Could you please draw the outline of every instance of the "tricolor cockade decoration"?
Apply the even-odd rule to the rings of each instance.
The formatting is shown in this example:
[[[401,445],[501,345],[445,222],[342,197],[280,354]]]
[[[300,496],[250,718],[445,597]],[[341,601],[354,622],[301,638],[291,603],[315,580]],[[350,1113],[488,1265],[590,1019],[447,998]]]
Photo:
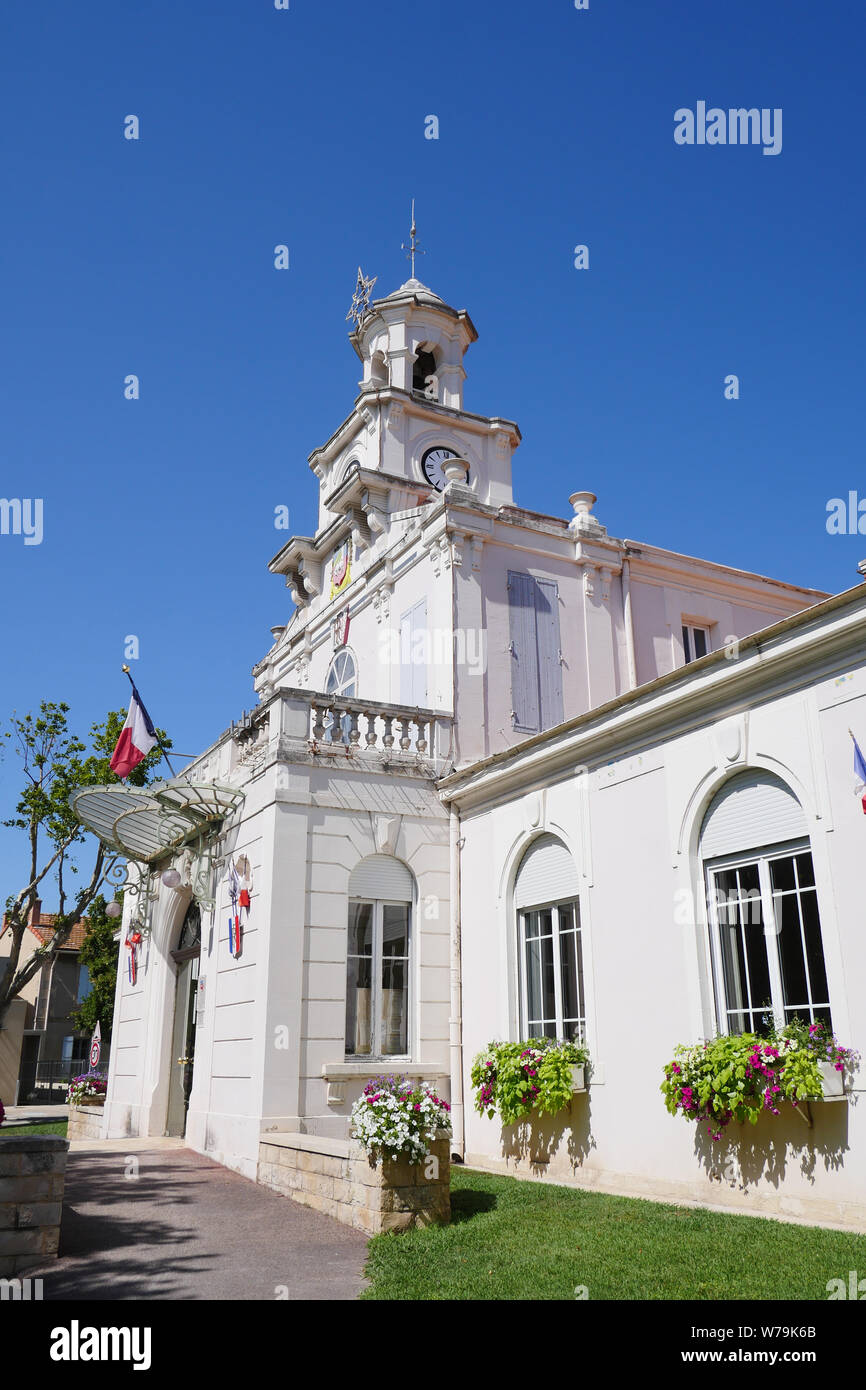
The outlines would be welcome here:
[[[143,936],[140,930],[134,929],[128,933],[125,944],[129,952],[128,963],[128,979],[132,986],[136,985],[138,970],[138,951]]]
[[[230,860],[228,878],[231,909],[229,920],[229,952],[236,960],[242,952],[244,923],[248,921],[251,902],[250,897],[252,886],[250,862],[246,856],[240,856],[237,861]]]

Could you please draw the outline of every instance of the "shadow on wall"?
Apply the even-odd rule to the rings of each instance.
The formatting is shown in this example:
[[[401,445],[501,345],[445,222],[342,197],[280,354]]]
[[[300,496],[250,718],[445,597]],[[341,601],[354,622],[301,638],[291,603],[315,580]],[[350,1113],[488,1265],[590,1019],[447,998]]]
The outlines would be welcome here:
[[[847,1104],[815,1102],[811,1105],[812,1127],[808,1126],[789,1103],[784,1105],[779,1116],[768,1113],[762,1114],[756,1125],[732,1123],[727,1126],[721,1141],[713,1142],[703,1122],[698,1124],[695,1139],[695,1154],[710,1180],[743,1192],[762,1183],[778,1188],[784,1183],[790,1170],[795,1167],[809,1183],[814,1183],[816,1170],[835,1172],[844,1168],[844,1157],[848,1150],[848,1105],[857,1102],[852,1096]]]
[[[573,1171],[580,1167],[596,1144],[591,1132],[590,1103],[588,1094],[581,1094],[574,1097],[566,1110],[553,1115],[532,1115],[529,1119],[514,1125],[502,1126],[502,1155],[510,1163],[527,1165],[534,1174],[542,1177],[555,1159],[558,1170],[569,1165]]]

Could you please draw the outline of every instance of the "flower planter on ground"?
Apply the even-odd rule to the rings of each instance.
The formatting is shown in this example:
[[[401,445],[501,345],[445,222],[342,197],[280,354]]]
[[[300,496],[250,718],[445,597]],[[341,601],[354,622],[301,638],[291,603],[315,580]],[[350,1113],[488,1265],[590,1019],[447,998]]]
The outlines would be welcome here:
[[[104,1106],[106,1100],[107,1086],[107,1079],[105,1075],[91,1070],[72,1079],[67,1090],[66,1101],[71,1106],[89,1105]]]

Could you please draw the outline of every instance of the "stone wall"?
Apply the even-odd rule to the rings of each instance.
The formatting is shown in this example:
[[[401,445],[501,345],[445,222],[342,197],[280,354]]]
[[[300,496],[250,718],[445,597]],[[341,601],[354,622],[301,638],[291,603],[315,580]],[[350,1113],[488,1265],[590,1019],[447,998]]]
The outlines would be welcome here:
[[[68,1142],[59,1136],[6,1136],[0,1130],[0,1277],[8,1277],[57,1255],[58,1250]]]
[[[363,1147],[353,1141],[282,1132],[263,1136],[259,1150],[258,1181],[278,1192],[371,1235],[386,1231],[402,1230],[416,1225],[445,1224],[450,1220],[450,1140],[443,1132],[434,1144],[428,1159],[418,1163],[384,1161],[373,1164]]]
[[[102,1138],[104,1111],[104,1105],[96,1106],[69,1105],[68,1110],[68,1124],[67,1137],[69,1141],[93,1140]]]

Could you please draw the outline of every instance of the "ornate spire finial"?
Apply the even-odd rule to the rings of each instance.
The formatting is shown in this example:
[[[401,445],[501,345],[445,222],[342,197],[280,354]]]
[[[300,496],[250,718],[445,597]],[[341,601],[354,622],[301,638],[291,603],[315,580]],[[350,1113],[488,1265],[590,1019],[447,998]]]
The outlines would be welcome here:
[[[346,316],[346,321],[352,321],[357,328],[369,309],[371,292],[376,282],[378,277],[366,278],[359,265],[356,285],[349,311]]]
[[[410,244],[403,243],[400,248],[407,252],[407,258],[410,262],[411,270],[411,278],[415,280],[415,259],[416,255],[423,255],[427,252],[419,248],[417,241],[417,229],[415,219],[415,201],[413,198],[411,206]]]

